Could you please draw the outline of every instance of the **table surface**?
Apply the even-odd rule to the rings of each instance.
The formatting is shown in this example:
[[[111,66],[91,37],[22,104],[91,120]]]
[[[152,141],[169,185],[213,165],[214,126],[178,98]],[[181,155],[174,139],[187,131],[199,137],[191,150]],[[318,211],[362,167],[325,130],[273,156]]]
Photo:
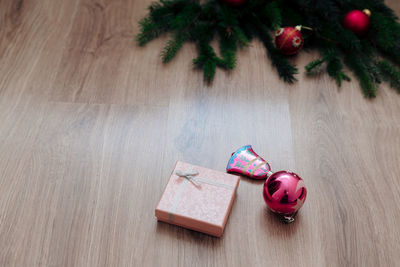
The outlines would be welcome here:
[[[138,30],[137,21],[144,16],[150,0],[127,1],[55,0],[19,0],[0,2],[0,219],[0,266],[384,266],[398,266],[400,261],[400,117],[400,95],[386,85],[381,87],[375,100],[364,99],[356,82],[346,83],[340,88],[324,73],[313,79],[304,75],[303,66],[319,54],[304,51],[292,60],[301,68],[297,83],[289,85],[282,82],[272,67],[260,42],[256,41],[238,54],[238,67],[230,73],[218,70],[213,86],[204,85],[201,72],[193,69],[190,62],[196,53],[194,45],[188,43],[169,65],[161,65],[160,50],[168,37],[163,37],[142,48],[136,46],[133,39]],[[307,201],[293,224],[284,225],[266,209],[262,196],[262,183],[242,178],[223,238],[216,238],[155,221],[154,210],[175,162],[180,160],[223,171],[232,151],[245,144],[252,144],[255,151],[270,162],[274,170],[287,169],[295,171],[303,177],[308,189]],[[400,13],[400,2],[392,0],[388,3]]]

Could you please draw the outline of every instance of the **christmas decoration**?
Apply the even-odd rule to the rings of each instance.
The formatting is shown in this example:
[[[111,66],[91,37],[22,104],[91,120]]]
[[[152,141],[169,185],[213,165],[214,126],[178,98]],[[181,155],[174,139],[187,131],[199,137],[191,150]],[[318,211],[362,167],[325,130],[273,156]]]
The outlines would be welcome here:
[[[240,178],[236,176],[183,162],[178,161],[171,175],[160,200],[156,208],[155,213],[158,220],[190,229],[218,237],[222,236],[227,221],[234,201],[239,184]]]
[[[283,28],[279,28],[275,33],[275,45],[278,50],[283,54],[286,55],[293,55],[298,53],[303,46],[304,41],[300,30],[297,26],[296,28],[290,27],[285,27]]]
[[[307,191],[305,187],[303,179],[296,174],[291,172],[283,171],[278,171],[269,176],[264,184],[263,191],[263,196],[265,201],[267,205],[272,211],[277,213],[283,216],[285,222],[289,223],[294,221],[294,217],[302,206],[303,205],[307,195]]]
[[[280,171],[273,173],[269,164],[254,151],[251,145],[247,145],[240,148],[232,154],[226,168],[227,172],[241,174],[257,180],[268,178],[267,179],[264,184],[263,191],[263,197],[268,207],[274,212],[280,214],[287,223],[294,221],[294,217],[304,202],[306,198],[307,191],[305,187],[304,182],[297,174],[285,171]]]
[[[232,155],[228,163],[226,170],[230,173],[238,173],[250,177],[254,179],[265,179],[268,174],[272,174],[270,166],[266,161],[255,153],[251,146],[252,145],[247,145],[240,148],[235,152]]]
[[[355,10],[351,11],[346,14],[344,18],[342,23],[344,27],[350,30],[356,34],[356,35],[361,36],[365,34],[368,30],[370,26],[370,20],[369,15],[370,17],[371,13],[368,9],[363,10],[365,11]]]
[[[239,6],[243,5],[246,1],[247,0],[222,0],[223,2],[223,3],[233,6]]]
[[[362,0],[350,1],[324,0],[217,0],[202,1],[198,0],[160,0],[149,6],[149,15],[140,21],[140,31],[136,38],[138,44],[142,46],[162,34],[170,32],[171,36],[161,53],[162,61],[166,63],[172,60],[185,42],[192,42],[196,44],[198,55],[193,61],[195,66],[203,70],[205,81],[212,82],[217,67],[227,70],[235,69],[237,50],[246,47],[252,39],[257,38],[262,42],[273,65],[282,79],[286,82],[292,83],[296,80],[295,75],[298,71],[294,64],[288,60],[285,54],[297,53],[303,44],[300,32],[294,31],[295,36],[283,33],[289,40],[277,40],[278,46],[274,46],[274,33],[285,26],[304,25],[311,27],[313,31],[303,32],[304,46],[320,50],[320,57],[312,61],[305,67],[308,74],[318,73],[323,66],[340,87],[343,80],[350,81],[349,77],[344,70],[344,64],[352,71],[359,82],[361,88],[367,97],[374,97],[380,82],[387,81],[400,92],[400,25],[394,12],[381,1]],[[209,44],[218,34],[219,53]],[[365,6],[370,12],[350,12],[343,21],[346,12]],[[372,14],[369,18],[366,14]]]

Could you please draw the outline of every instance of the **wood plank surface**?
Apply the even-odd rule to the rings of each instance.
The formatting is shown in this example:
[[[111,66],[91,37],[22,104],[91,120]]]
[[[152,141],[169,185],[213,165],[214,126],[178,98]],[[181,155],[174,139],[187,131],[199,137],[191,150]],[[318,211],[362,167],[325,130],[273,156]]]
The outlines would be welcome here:
[[[192,69],[191,60],[195,55],[195,47],[188,43],[169,65],[161,65],[160,50],[167,38],[163,37],[142,48],[135,45],[133,38],[138,29],[136,22],[146,14],[146,7],[152,0],[68,0],[8,0],[0,3],[0,266],[400,266],[400,95],[386,85],[382,86],[375,100],[364,99],[356,82],[346,83],[339,89],[327,75],[311,78],[304,75],[302,66],[318,55],[314,52],[302,52],[292,60],[301,68],[298,82],[290,86],[282,82],[270,64],[261,43],[254,41],[250,47],[239,52],[237,68],[229,73],[218,71],[212,86],[204,84],[201,72]],[[262,183],[243,178],[223,237],[216,238],[155,221],[154,210],[175,162],[180,160],[223,171],[232,151],[245,144],[252,144],[256,151],[270,162],[274,170],[294,170],[303,177],[308,189],[308,198],[295,223],[285,226],[266,209],[261,193]],[[400,3],[392,0],[388,4],[400,15]]]

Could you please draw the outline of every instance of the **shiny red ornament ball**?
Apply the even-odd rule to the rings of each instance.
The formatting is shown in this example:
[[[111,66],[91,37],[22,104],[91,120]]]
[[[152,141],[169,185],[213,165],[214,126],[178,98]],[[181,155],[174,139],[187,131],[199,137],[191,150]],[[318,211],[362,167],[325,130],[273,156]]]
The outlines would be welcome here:
[[[287,222],[291,222],[299,209],[300,209],[306,200],[307,192],[303,179],[296,174],[291,172],[283,171],[279,171],[274,173],[265,181],[263,189],[263,196],[266,203],[269,208],[274,212],[282,215]]]
[[[222,0],[222,2],[224,2],[226,4],[233,6],[239,6],[243,5],[246,1],[247,0]]]
[[[296,54],[300,51],[303,46],[304,42],[303,37],[301,32],[298,28],[290,27],[279,28],[275,33],[275,45],[276,47],[282,54],[287,55],[292,55]]]
[[[368,30],[370,26],[370,19],[369,15],[371,14],[369,10],[359,11],[361,10],[352,10],[346,14],[342,22],[343,27],[348,29],[358,36],[361,36],[365,34]]]

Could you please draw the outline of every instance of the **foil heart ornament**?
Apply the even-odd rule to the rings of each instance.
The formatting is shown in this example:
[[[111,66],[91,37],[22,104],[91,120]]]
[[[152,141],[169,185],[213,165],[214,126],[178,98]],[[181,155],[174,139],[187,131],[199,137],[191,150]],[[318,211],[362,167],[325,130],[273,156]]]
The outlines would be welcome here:
[[[303,179],[296,174],[291,172],[283,171],[279,171],[274,173],[265,181],[263,189],[263,195],[265,202],[269,208],[274,212],[282,216],[285,222],[288,223],[292,222],[299,209],[303,206],[305,199],[306,201],[307,191]]]
[[[247,145],[240,148],[235,152],[232,155],[228,163],[226,170],[230,173],[236,173],[244,175],[254,179],[264,179],[268,177],[268,176],[272,174],[270,165],[262,158],[252,149],[251,145]]]

